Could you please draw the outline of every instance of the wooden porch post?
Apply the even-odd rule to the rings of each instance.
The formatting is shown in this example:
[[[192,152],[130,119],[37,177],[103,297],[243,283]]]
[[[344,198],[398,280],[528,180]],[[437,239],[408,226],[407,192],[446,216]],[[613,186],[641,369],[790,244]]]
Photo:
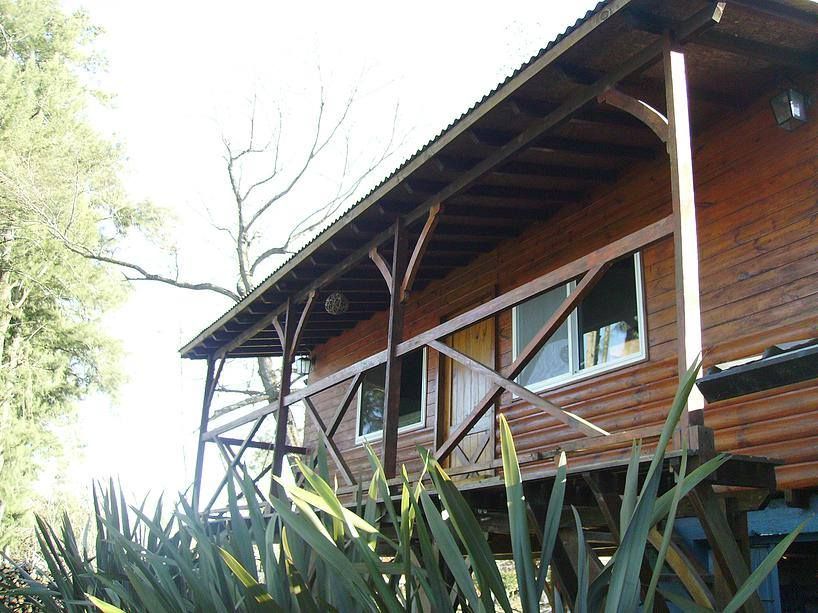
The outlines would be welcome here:
[[[402,339],[403,327],[404,304],[402,300],[401,290],[407,263],[407,237],[403,219],[399,217],[395,224],[391,277],[389,317],[387,344],[382,450],[382,462],[387,479],[394,477],[397,471],[397,445],[399,416],[401,369],[402,359],[396,352],[397,346]]]
[[[667,144],[670,166],[674,228],[677,333],[678,337],[678,367],[680,376],[693,364],[702,351],[698,245],[690,129],[684,53],[669,40],[663,54],[668,122],[669,126]],[[695,386],[688,400],[686,419],[688,425],[703,425],[704,398]]]
[[[294,328],[291,301],[286,302],[284,327],[281,340],[282,344],[282,366],[279,387],[279,395],[277,401],[276,426],[273,455],[273,475],[280,477],[282,473],[283,462],[287,446],[287,430],[289,407],[285,402],[285,397],[289,394],[292,371],[292,364],[293,352],[291,348]],[[280,490],[274,479],[271,486],[271,494],[276,495]]]
[[[207,359],[207,369],[205,381],[202,408],[198,436],[197,453],[193,487],[192,504],[194,510],[198,512],[203,468],[205,446],[206,442],[203,436],[207,429],[209,418],[210,407],[213,394],[211,390],[215,387],[214,383],[215,359],[210,355]]]

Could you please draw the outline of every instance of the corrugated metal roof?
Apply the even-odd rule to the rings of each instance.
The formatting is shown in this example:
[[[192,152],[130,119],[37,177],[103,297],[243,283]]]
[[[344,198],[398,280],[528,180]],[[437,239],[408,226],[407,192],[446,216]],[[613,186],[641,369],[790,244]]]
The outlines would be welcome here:
[[[366,203],[374,194],[411,163],[425,152],[435,143],[452,130],[501,89],[537,60],[590,19],[601,12],[613,0],[602,0],[592,9],[588,11],[538,52],[496,84],[493,88],[447,125],[414,152],[410,154],[369,191],[352,205],[338,214],[330,221],[311,239],[298,250],[281,262],[278,267],[259,283],[237,303],[228,309],[208,326],[195,335],[179,352],[184,352],[198,338],[210,331],[211,335],[215,330],[216,324],[232,312],[235,316],[242,309],[252,302],[251,296],[265,286],[272,284],[273,279],[285,268],[288,263],[308,249],[339,223],[347,214]]]

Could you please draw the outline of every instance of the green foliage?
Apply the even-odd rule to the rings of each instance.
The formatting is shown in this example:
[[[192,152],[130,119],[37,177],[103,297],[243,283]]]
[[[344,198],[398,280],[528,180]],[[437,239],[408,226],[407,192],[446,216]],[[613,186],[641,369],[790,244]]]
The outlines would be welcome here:
[[[0,458],[0,548],[19,544],[27,532],[32,503],[31,484],[37,480],[43,460],[59,458],[58,442],[49,429],[54,420],[70,415],[75,402],[93,390],[113,392],[119,379],[117,346],[100,331],[100,316],[124,297],[122,278],[86,256],[108,251],[131,226],[156,224],[153,209],[127,203],[119,179],[120,149],[93,131],[86,117],[90,105],[103,101],[92,87],[92,78],[101,63],[89,48],[96,32],[82,13],[64,14],[56,0],[0,0]]]
[[[283,485],[287,497],[272,499],[275,517],[267,522],[251,481],[239,482],[248,511],[242,515],[232,481],[228,489],[229,517],[219,524],[208,523],[182,499],[171,517],[163,518],[161,501],[150,517],[143,508],[128,508],[114,487],[96,497],[97,533],[94,553],[79,548],[69,520],[64,520],[60,537],[43,521],[38,528],[44,555],[54,580],[50,585],[36,585],[31,591],[45,601],[47,611],[115,610],[165,612],[188,611],[372,611],[457,610],[482,612],[511,611],[507,582],[469,505],[439,464],[423,450],[424,474],[431,478],[432,488],[422,478],[412,484],[405,473],[393,499],[376,454],[369,450],[374,473],[367,492],[360,491],[355,514],[342,503],[328,481],[324,453],[319,449],[318,470],[299,462],[305,486]],[[633,611],[654,600],[658,582],[652,580],[643,595],[639,576],[649,530],[659,522],[670,531],[680,498],[720,464],[712,461],[705,470],[678,472],[676,485],[660,496],[654,480],[696,372],[695,367],[687,374],[674,403],[659,446],[641,488],[633,470],[626,486],[632,503],[623,508],[621,523],[625,530],[622,544],[602,571],[592,582],[579,515],[573,508],[571,524],[578,533],[579,549],[577,599],[570,605],[571,611]],[[563,513],[566,472],[565,456],[559,458],[542,532],[543,553],[537,561],[531,549],[531,521],[524,501],[520,470],[509,426],[501,417],[501,445],[517,586],[522,612],[539,611],[544,592],[554,611],[565,611],[561,595],[545,579]],[[795,537],[798,530],[784,540],[737,592],[728,610],[736,610],[747,600]],[[687,610],[702,610],[677,592],[666,596]],[[655,563],[654,579],[663,567],[663,546]],[[639,445],[635,443],[633,465],[637,464]]]

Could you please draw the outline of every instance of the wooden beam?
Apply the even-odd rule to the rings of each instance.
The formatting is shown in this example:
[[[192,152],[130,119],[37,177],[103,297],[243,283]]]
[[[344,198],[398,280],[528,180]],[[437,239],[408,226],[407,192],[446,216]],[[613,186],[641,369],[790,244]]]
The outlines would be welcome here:
[[[205,441],[210,441],[214,440],[220,435],[241,426],[254,421],[260,417],[266,415],[271,414],[278,410],[278,401],[265,405],[231,421],[201,433],[201,439]]]
[[[225,456],[228,462],[228,465],[225,474],[219,483],[205,509],[204,513],[207,514],[230,479],[231,472],[235,473],[238,478],[242,479],[236,470],[236,465],[239,463],[244,452],[248,447],[253,437],[258,431],[264,420],[267,415],[262,415],[257,420],[250,432],[242,442],[237,452],[233,455],[232,459],[227,459],[227,453],[224,444],[220,441],[218,437],[212,439]]]
[[[389,266],[379,252],[377,247],[374,247],[369,250],[369,257],[377,267],[386,283],[391,294],[392,291],[393,283],[392,278],[392,274]]]
[[[739,587],[744,584],[749,576],[748,565],[741,553],[724,510],[712,489],[710,483],[702,483],[693,489],[688,496],[712,549],[715,561],[728,585],[729,590],[734,594]],[[763,613],[764,609],[756,591],[744,604],[743,611],[750,613]]]
[[[326,431],[327,435],[330,439],[334,435],[357,392],[363,378],[363,373],[358,372],[354,377],[335,413],[333,417],[330,421],[329,427]],[[309,400],[305,396],[304,401]]]
[[[242,445],[247,439],[242,439],[218,436],[215,440],[230,447]],[[272,450],[274,446],[273,443],[257,441],[248,441],[246,447],[249,448],[269,450]]]
[[[431,341],[428,346],[493,381],[496,385],[512,392],[572,428],[589,436],[605,436],[609,433],[583,418],[563,409],[532,392],[523,386],[503,376],[485,365],[438,341]]]
[[[298,346],[305,324],[313,308],[317,294],[317,290],[314,290],[309,293],[295,330],[291,341],[290,354],[285,356],[285,360],[293,361],[295,351]]]
[[[286,304],[282,346],[283,355],[281,373],[279,384],[279,396],[277,400],[276,433],[275,431],[273,458],[273,473],[274,477],[281,477],[284,457],[286,452],[289,409],[289,405],[284,402],[289,391],[292,369],[292,360],[288,358],[292,355],[292,342],[294,330],[293,312],[291,301],[287,300]],[[278,495],[282,494],[280,486],[273,478],[271,486],[271,495]]]
[[[328,452],[333,459],[339,471],[348,485],[355,485],[356,482],[348,465],[344,459],[340,450],[330,436],[328,436],[326,427],[319,412],[312,402],[308,397],[303,400],[308,413],[311,417],[326,447]]]
[[[277,316],[272,319],[272,325],[276,333],[278,339],[282,347],[284,346],[285,342],[285,334],[280,322]]]
[[[815,33],[818,33],[818,18],[815,14],[785,5],[779,2],[768,0],[731,0],[730,4],[752,11],[760,13],[799,26]]]
[[[382,463],[386,479],[394,477],[397,471],[397,447],[399,420],[402,359],[397,352],[397,346],[402,338],[405,306],[400,296],[407,264],[408,248],[405,226],[402,217],[395,222],[393,253],[391,295],[387,336],[387,346],[382,444]]]
[[[437,224],[441,207],[439,203],[432,206],[429,210],[428,217],[418,238],[408,263],[407,270],[400,288],[400,298],[402,302],[406,300],[417,275],[421,261],[425,253],[432,235]]]
[[[194,476],[192,499],[193,508],[197,513],[199,509],[199,502],[203,469],[205,445],[202,436],[206,431],[208,426],[210,409],[212,398],[212,391],[215,387],[215,361],[212,356],[207,358],[207,368],[204,389],[199,431],[200,435],[197,445],[197,455]]]
[[[611,88],[598,97],[598,101],[609,105],[624,111],[635,117],[651,129],[662,142],[667,142],[668,136],[668,119],[660,112],[643,101],[630,96],[614,88]]]
[[[694,44],[730,53],[739,56],[752,58],[764,61],[775,66],[785,66],[813,73],[818,65],[818,57],[813,53],[805,53],[755,40],[745,39],[723,32],[711,31],[703,34],[694,40]]]
[[[679,376],[681,377],[702,354],[702,334],[699,277],[699,259],[690,126],[684,53],[667,38],[663,55],[669,127],[667,146],[669,157],[674,228],[676,307]],[[703,425],[704,397],[695,385],[689,397],[684,421],[685,425]]]

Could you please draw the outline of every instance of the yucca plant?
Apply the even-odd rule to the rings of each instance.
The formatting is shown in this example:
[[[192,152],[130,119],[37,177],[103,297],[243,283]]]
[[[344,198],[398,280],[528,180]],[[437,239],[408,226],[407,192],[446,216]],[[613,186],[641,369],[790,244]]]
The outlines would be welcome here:
[[[54,580],[51,585],[31,588],[46,601],[46,610],[80,610],[173,612],[182,611],[467,611],[484,612],[512,610],[496,560],[478,520],[462,493],[430,454],[422,449],[423,474],[412,483],[404,469],[398,491],[391,490],[377,456],[368,448],[373,475],[366,490],[360,487],[354,510],[344,504],[329,481],[326,453],[320,447],[314,465],[296,461],[304,480],[303,488],[281,482],[286,495],[272,500],[273,518],[265,517],[251,481],[238,482],[248,510],[242,515],[233,482],[228,483],[229,518],[219,525],[208,524],[182,497],[175,512],[165,520],[160,504],[149,518],[142,508],[128,508],[113,486],[97,498],[97,534],[94,557],[79,551],[71,523],[65,520],[60,538],[43,521],[39,524],[40,543]],[[572,509],[579,547],[576,599],[565,604],[561,593],[547,583],[548,570],[563,516],[567,464],[564,454],[559,457],[536,556],[532,549],[530,512],[524,497],[521,473],[509,425],[500,417],[500,433],[510,533],[520,600],[525,613],[539,611],[545,595],[553,611],[652,611],[679,501],[728,459],[721,454],[688,473],[684,453],[674,487],[660,495],[659,484],[664,457],[698,370],[693,367],[683,378],[641,487],[638,472],[641,445],[634,443],[621,505],[620,528],[621,542],[614,555],[592,582],[579,514]],[[777,546],[742,587],[725,610],[736,611],[755,590],[799,532],[800,527]],[[647,557],[648,532],[663,521],[664,539],[655,554],[650,582],[644,587],[639,573]],[[688,611],[704,610],[675,591],[661,594]]]

